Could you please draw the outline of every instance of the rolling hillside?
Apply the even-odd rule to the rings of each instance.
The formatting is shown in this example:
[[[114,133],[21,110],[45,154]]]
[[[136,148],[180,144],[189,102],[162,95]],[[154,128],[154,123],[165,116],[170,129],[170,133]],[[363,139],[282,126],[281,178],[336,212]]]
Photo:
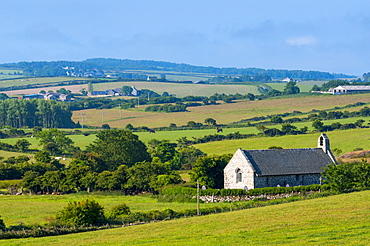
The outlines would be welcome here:
[[[295,245],[352,245],[361,246],[369,245],[368,240],[370,236],[370,220],[369,216],[370,206],[370,191],[358,192],[271,206],[205,216],[188,218],[129,227],[51,237],[4,240],[0,240],[1,245],[138,245]]]

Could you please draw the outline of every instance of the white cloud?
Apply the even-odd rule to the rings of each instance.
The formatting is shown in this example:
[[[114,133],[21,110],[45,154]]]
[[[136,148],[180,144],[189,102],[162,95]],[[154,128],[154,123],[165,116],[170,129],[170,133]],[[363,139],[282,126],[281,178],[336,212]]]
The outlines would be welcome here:
[[[286,43],[290,45],[297,46],[313,45],[318,43],[318,39],[312,36],[299,36],[297,37],[289,38],[285,40]]]

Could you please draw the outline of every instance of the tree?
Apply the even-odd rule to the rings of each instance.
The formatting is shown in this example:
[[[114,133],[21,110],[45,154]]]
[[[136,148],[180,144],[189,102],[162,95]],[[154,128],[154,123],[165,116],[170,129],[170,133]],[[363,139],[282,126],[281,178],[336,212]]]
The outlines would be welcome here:
[[[173,169],[180,169],[191,170],[193,165],[197,160],[198,158],[206,155],[205,153],[198,149],[192,146],[189,147],[187,146],[184,147],[179,149],[178,153],[176,154],[171,162],[171,165]]]
[[[152,157],[157,157],[163,162],[171,161],[177,152],[175,148],[176,148],[176,143],[162,142],[158,144],[150,151]]]
[[[223,170],[233,155],[229,154],[226,154],[218,156],[216,155],[208,157],[208,156],[198,158],[198,160],[194,163],[193,167],[193,171],[191,174],[191,180],[194,182],[198,180],[201,184],[211,188],[220,189],[224,187],[223,176]]]
[[[191,127],[195,127],[196,126],[196,122],[194,121],[188,121],[187,124],[187,126]]]
[[[123,164],[129,166],[131,166],[138,162],[150,160],[150,156],[144,143],[139,140],[138,136],[134,134],[130,131],[124,130],[110,129],[101,131],[96,135],[97,139],[91,144],[87,147],[87,151],[94,153],[102,159],[106,164],[111,171],[115,170],[119,166]]]
[[[8,95],[4,93],[0,93],[0,100],[2,100],[9,99],[9,96]]]
[[[256,126],[257,130],[261,131],[262,134],[266,133],[265,132],[268,128],[261,124],[260,124]]]
[[[50,163],[52,159],[49,152],[45,150],[43,150],[38,152],[37,152],[34,157],[36,161],[43,163]]]
[[[64,88],[60,88],[60,89],[56,91],[58,93],[65,94],[69,95],[67,94],[71,94],[71,91]]]
[[[360,189],[368,189],[370,186],[370,164],[367,163],[365,159],[361,163],[357,162],[347,163],[337,165],[335,164],[331,164],[326,167],[323,172],[324,182],[329,184],[336,190],[341,192],[349,190]]]
[[[109,125],[110,124],[102,124],[102,129],[111,129]]]
[[[287,95],[292,94],[299,94],[300,92],[300,90],[298,86],[296,86],[296,82],[292,81],[291,81],[287,83],[284,89],[283,94]]]
[[[2,219],[0,219],[0,230],[3,231],[6,229],[5,223],[4,223]]]
[[[130,208],[124,203],[117,205],[113,207],[112,208],[109,212],[108,210],[106,217],[109,219],[114,219],[118,216],[122,215],[126,215],[130,213]]]
[[[49,153],[57,154],[64,153],[70,153],[74,151],[73,141],[69,138],[61,131],[55,128],[54,128],[47,130],[43,130],[37,133],[36,138],[41,140],[39,141],[40,145],[49,145],[47,148],[52,150],[53,151]],[[53,143],[52,145],[51,147],[49,143]]]
[[[87,92],[85,88],[82,88],[82,90],[81,88],[79,92],[84,96],[87,96],[88,94],[88,90]]]
[[[131,96],[132,88],[129,86],[124,86],[123,85],[122,90],[123,95],[129,96],[130,94]]]
[[[17,141],[14,146],[16,148],[22,152],[24,152],[28,150],[29,150],[29,146],[31,146],[31,143],[25,139],[21,139],[17,140]]]
[[[312,91],[320,91],[321,89],[318,85],[314,85],[311,90]]]
[[[147,161],[139,162],[134,165],[128,169],[128,178],[127,187],[132,190],[137,192],[144,191],[151,191],[155,190],[150,186],[151,182],[155,181],[158,175],[169,174],[173,174],[166,165],[163,164],[159,159],[155,157],[151,162]]]
[[[297,132],[297,127],[293,125],[289,124],[283,124],[281,130],[284,134],[296,134]]]
[[[104,208],[98,203],[93,200],[88,199],[78,202],[71,202],[65,207],[57,213],[56,218],[61,221],[69,224],[77,226],[98,225],[102,223],[104,219]]]
[[[207,118],[204,120],[204,124],[205,123],[209,125],[216,125],[216,120],[212,118]]]
[[[38,193],[36,192],[40,191],[40,183],[41,185],[40,179],[40,175],[38,172],[32,171],[27,171],[24,175],[21,182],[22,187],[26,188],[33,192],[34,193]]]
[[[87,91],[90,93],[94,90],[93,87],[93,86],[92,82],[88,82],[88,87]]]
[[[312,122],[312,127],[313,127],[317,130],[321,132],[322,131],[324,131],[324,125],[322,121],[321,123],[321,121],[317,119]]]
[[[275,116],[272,116],[270,120],[272,124],[273,123],[279,123],[277,124],[283,123],[283,119],[279,116],[273,115]]]

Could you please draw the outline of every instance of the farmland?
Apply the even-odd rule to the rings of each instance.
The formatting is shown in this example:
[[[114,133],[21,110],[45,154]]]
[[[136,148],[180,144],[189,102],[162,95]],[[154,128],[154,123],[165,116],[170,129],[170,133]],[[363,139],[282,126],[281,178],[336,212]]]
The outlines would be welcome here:
[[[72,119],[76,122],[82,122],[81,112],[84,114],[84,125],[100,126],[104,123],[108,123],[112,127],[123,128],[129,123],[135,126],[143,126],[154,127],[169,126],[170,123],[174,123],[177,125],[186,125],[189,120],[203,123],[205,118],[214,118],[218,124],[227,124],[249,118],[296,111],[307,112],[311,111],[312,109],[321,110],[333,109],[335,107],[341,107],[358,102],[370,103],[370,97],[366,94],[358,94],[356,95],[343,95],[339,96],[325,95],[285,98],[273,98],[268,100],[254,101],[242,101],[234,103],[215,105],[210,105],[198,107],[188,107],[186,112],[165,113],[149,112],[144,111],[145,106],[139,106],[139,108],[132,109],[119,112],[118,108],[106,110],[101,110],[91,109],[80,111],[74,111]]]
[[[76,245],[113,245],[122,244],[131,245],[135,244],[150,245],[269,245],[353,245],[368,245],[368,239],[370,235],[368,213],[370,206],[368,202],[370,198],[370,191],[363,191],[354,193],[344,194],[328,197],[258,208],[205,216],[154,223],[137,226],[74,234],[41,238],[36,238],[0,240],[2,245],[63,245],[67,244]]]

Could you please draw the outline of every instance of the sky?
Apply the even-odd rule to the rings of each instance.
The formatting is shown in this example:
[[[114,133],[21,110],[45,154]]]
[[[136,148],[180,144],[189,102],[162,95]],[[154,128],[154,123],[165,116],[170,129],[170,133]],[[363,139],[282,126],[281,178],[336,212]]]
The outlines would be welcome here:
[[[49,61],[58,60],[79,61],[90,58],[109,58],[164,61],[206,66],[247,68],[252,67],[268,69],[312,70],[361,76],[364,72],[369,72],[370,42],[370,1],[364,0],[226,0],[100,0],[2,0],[0,7],[0,63],[27,61]]]

